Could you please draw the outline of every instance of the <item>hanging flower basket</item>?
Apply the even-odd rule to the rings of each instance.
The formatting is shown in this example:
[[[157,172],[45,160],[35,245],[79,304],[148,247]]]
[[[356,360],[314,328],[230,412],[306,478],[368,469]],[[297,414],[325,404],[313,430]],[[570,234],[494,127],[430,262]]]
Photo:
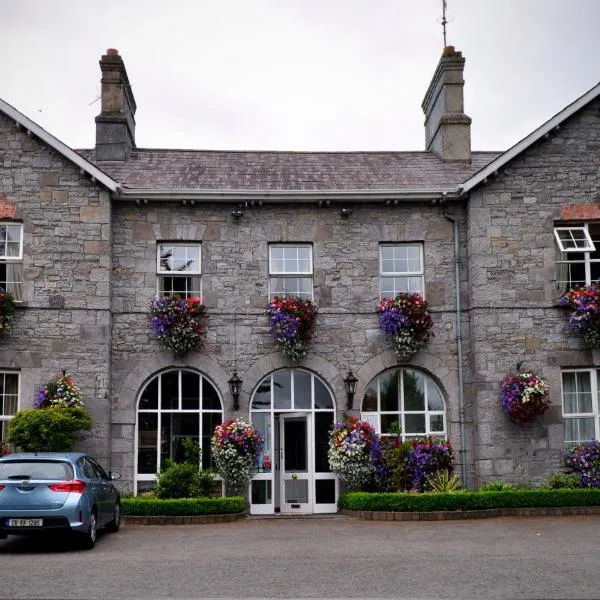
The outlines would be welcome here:
[[[571,289],[562,294],[560,301],[560,305],[571,310],[568,316],[568,323],[570,328],[582,336],[587,346],[591,348],[595,348],[600,347],[600,283],[594,283],[588,286],[583,286]]]
[[[343,421],[335,423],[330,433],[328,456],[330,468],[349,489],[361,489],[373,482],[384,481],[389,472],[384,460],[380,439],[370,424],[355,417],[345,415]]]
[[[521,370],[520,363],[517,367],[517,373],[510,373],[502,380],[500,395],[504,411],[511,420],[523,426],[533,422],[539,416],[543,415],[550,408],[550,402],[548,398],[548,386],[543,380],[530,370]]]
[[[34,401],[34,408],[39,409],[54,407],[71,408],[76,407],[83,408],[84,402],[82,393],[78,386],[74,383],[72,377],[63,370],[62,373],[55,376],[46,384],[41,387],[37,392]]]
[[[226,483],[230,492],[235,494],[241,493],[258,470],[259,459],[262,453],[264,439],[261,433],[251,424],[239,418],[237,419],[230,419],[215,427],[211,442],[212,455],[216,470]]]
[[[283,354],[294,361],[301,360],[306,356],[309,344],[312,339],[312,334],[314,329],[317,309],[311,300],[298,297],[282,296],[274,296],[267,306],[266,313],[269,318],[271,334],[278,344]]]
[[[395,352],[398,360],[404,361],[423,348],[433,335],[432,329],[433,323],[428,308],[428,304],[419,293],[403,292],[392,298],[381,299],[377,307],[380,329],[393,339]]]
[[[150,319],[155,334],[161,345],[165,348],[173,351],[176,356],[183,356],[189,351],[199,347],[206,330],[206,322],[207,318],[206,309],[201,298],[197,297],[184,298],[178,295],[154,296],[150,306]]]
[[[13,295],[2,288],[0,288],[0,333],[7,331],[11,328],[14,316],[15,308],[15,299]]]

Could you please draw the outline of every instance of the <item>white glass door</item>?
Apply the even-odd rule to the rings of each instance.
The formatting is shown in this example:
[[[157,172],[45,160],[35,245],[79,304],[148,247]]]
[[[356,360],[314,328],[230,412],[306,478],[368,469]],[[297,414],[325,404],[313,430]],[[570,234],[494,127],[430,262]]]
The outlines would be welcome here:
[[[258,472],[250,483],[250,514],[273,514],[275,507],[275,472],[276,466],[273,454],[274,449],[273,430],[273,414],[270,412],[257,412],[252,415],[252,422],[264,438],[263,452],[258,461]]]
[[[308,514],[313,512],[313,470],[311,413],[306,413],[280,414],[280,512],[286,514]]]

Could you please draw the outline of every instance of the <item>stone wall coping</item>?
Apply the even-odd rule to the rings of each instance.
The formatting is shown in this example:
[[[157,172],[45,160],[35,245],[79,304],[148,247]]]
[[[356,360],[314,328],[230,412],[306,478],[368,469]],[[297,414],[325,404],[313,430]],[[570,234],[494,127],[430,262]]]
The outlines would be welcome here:
[[[477,519],[503,517],[529,517],[552,516],[600,515],[600,506],[586,506],[582,507],[542,507],[520,508],[502,508],[479,510],[471,510],[412,512],[375,511],[364,511],[344,510],[340,511],[345,515],[363,520],[384,521],[423,521],[456,520]]]

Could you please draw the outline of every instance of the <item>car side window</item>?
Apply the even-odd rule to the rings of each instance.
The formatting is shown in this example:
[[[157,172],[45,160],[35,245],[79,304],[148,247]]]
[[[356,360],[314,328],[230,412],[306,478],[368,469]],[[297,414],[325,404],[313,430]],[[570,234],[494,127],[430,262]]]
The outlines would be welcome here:
[[[97,477],[104,480],[109,480],[110,478],[106,472],[103,468],[95,459],[89,458],[88,459],[89,463],[90,462],[94,469],[97,474]]]
[[[89,479],[95,479],[98,477],[91,463],[86,459],[82,457],[79,462],[85,476]]]

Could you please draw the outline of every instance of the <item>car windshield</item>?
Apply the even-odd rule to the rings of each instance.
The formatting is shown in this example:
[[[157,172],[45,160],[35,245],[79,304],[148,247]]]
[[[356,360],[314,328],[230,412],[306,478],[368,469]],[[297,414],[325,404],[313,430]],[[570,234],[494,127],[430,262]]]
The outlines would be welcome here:
[[[73,479],[73,471],[72,467],[69,463],[56,461],[32,460],[12,460],[0,462],[0,480],[19,479],[51,480],[56,481],[65,481]]]

